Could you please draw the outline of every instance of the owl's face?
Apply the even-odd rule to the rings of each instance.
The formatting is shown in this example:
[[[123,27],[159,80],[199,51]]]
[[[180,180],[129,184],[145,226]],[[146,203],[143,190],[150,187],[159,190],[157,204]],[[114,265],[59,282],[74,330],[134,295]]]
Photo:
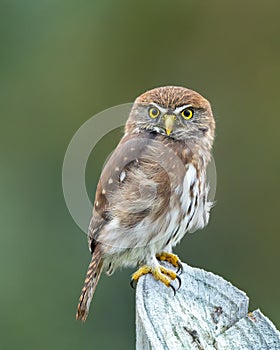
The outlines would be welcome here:
[[[207,138],[213,139],[215,126],[214,120],[209,102],[199,94],[191,90],[180,87],[161,87],[149,91],[143,94],[136,99],[127,123],[126,129],[132,132],[138,132],[142,130],[163,135],[177,140],[181,140]]]

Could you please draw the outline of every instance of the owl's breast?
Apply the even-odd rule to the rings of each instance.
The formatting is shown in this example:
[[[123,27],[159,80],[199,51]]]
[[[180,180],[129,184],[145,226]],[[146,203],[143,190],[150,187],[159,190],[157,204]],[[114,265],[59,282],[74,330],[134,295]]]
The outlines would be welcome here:
[[[194,233],[197,229],[201,229],[208,224],[209,214],[212,204],[211,202],[207,201],[207,197],[209,189],[206,183],[206,176],[205,172],[198,172],[193,164],[188,164],[186,172],[182,184],[177,187],[175,192],[177,193],[179,200],[179,216],[176,212],[178,211],[171,207],[170,212],[176,216],[178,215],[178,219],[177,225],[174,225],[172,232],[167,243],[174,246],[180,241],[187,232]]]

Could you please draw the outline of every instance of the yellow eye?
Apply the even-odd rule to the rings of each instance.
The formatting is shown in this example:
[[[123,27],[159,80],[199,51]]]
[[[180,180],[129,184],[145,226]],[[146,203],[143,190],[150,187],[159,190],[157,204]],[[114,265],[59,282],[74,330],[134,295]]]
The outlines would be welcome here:
[[[193,116],[193,111],[191,109],[187,108],[188,109],[184,109],[181,113],[181,116],[186,120],[188,120],[192,118]]]
[[[159,109],[155,107],[151,107],[149,110],[149,114],[150,118],[154,119],[158,117],[160,113]]]

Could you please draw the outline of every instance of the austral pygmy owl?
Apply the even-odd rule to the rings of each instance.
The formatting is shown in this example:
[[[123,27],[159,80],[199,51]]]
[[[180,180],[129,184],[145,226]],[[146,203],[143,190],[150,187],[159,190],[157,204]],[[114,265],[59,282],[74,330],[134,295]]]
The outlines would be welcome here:
[[[109,275],[117,268],[123,266],[140,267],[132,276],[132,281],[136,282],[143,275],[149,273],[157,280],[174,289],[173,280],[179,278],[177,273],[161,264],[163,259],[180,270],[181,264],[179,258],[172,253],[172,249],[183,237],[186,233],[204,227],[208,222],[210,209],[212,204],[207,198],[209,188],[206,179],[206,168],[211,156],[211,150],[214,137],[215,123],[209,102],[195,91],[181,87],[168,86],[153,89],[139,96],[134,103],[125,127],[125,133],[103,170],[97,187],[92,217],[88,233],[88,240],[92,256],[79,302],[76,317],[81,320],[86,320],[93,295],[103,268]]]

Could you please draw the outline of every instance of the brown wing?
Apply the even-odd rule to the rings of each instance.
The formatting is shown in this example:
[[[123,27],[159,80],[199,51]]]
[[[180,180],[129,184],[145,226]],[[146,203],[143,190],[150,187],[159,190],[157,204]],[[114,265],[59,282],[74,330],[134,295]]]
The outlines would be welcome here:
[[[89,242],[93,251],[100,229],[114,217],[118,217],[120,224],[125,228],[133,227],[142,220],[145,216],[150,215],[152,221],[156,219],[167,211],[171,193],[182,181],[185,169],[184,165],[177,154],[178,148],[178,144],[171,140],[152,133],[146,133],[142,134],[135,134],[124,137],[116,148],[103,170],[97,187],[93,212],[93,216],[89,228]]]

